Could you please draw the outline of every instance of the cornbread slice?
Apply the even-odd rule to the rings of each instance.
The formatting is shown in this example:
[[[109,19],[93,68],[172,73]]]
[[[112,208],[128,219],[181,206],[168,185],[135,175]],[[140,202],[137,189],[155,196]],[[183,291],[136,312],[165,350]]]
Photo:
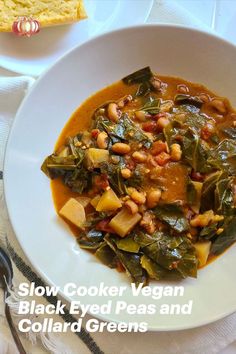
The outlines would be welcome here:
[[[78,21],[87,17],[84,6],[83,0],[0,0],[0,31],[5,32],[10,32],[12,29],[12,25],[15,20],[22,16],[31,16],[40,22],[41,27],[63,24],[68,24],[73,22]]]

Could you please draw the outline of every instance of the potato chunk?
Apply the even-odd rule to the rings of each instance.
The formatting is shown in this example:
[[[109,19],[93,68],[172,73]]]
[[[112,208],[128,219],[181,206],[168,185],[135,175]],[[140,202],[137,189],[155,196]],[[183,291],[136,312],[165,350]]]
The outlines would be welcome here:
[[[201,195],[203,183],[195,181],[192,181],[192,183],[196,192],[196,198],[195,202],[191,207],[193,211],[197,214],[199,213],[201,202]]]
[[[77,197],[76,200],[85,208],[90,204],[91,198],[83,196],[79,196],[81,197]]]
[[[196,250],[198,259],[199,259],[199,267],[203,267],[206,263],[209,255],[211,246],[211,242],[210,241],[207,241],[203,242],[198,242],[194,244],[194,246]]]
[[[86,150],[85,160],[88,168],[98,168],[101,163],[106,162],[107,162],[109,158],[109,154],[108,150],[102,149],[92,148],[88,148],[90,149]]]
[[[83,228],[83,226],[86,220],[86,217],[84,208],[80,202],[79,202],[74,198],[70,198],[66,203],[61,209],[59,212],[59,214],[75,225],[80,228]]]
[[[118,235],[122,237],[126,236],[137,223],[141,220],[142,216],[138,213],[132,215],[127,208],[123,208],[118,214],[113,217],[109,224],[109,225]]]
[[[120,200],[112,189],[109,189],[104,192],[99,200],[99,201],[96,207],[96,211],[100,211],[98,212],[105,211],[111,211],[116,210],[122,206],[122,204]]]
[[[90,202],[91,205],[96,209],[96,208],[101,197],[100,195],[96,195]]]

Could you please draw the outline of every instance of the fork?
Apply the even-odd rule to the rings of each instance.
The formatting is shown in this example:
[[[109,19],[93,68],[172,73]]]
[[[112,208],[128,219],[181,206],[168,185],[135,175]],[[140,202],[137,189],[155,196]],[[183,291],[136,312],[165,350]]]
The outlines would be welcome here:
[[[2,248],[0,248],[0,288],[2,288],[4,292],[5,311],[5,315],[15,343],[18,350],[20,354],[26,354],[26,353],[23,347],[16,329],[11,316],[9,305],[5,301],[8,296],[9,296],[9,292],[8,290],[12,285],[13,271],[10,259],[9,258]]]

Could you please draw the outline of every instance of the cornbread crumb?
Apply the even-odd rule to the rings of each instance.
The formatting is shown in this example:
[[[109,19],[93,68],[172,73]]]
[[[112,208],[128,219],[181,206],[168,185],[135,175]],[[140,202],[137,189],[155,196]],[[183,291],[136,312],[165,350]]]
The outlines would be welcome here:
[[[87,17],[84,6],[83,0],[3,0],[5,1],[0,0],[1,4],[0,9],[0,32],[10,32],[12,29],[12,25],[14,21],[18,19],[18,17],[27,16],[25,17],[32,16],[36,20],[40,22],[41,27],[63,24],[68,24],[83,19]]]

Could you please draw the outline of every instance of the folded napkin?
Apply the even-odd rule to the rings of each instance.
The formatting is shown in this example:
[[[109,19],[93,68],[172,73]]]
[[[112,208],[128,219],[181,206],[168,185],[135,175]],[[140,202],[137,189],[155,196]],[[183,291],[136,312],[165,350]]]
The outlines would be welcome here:
[[[21,334],[21,339],[26,349],[27,354],[53,353],[58,354],[85,354],[89,353],[122,354],[200,354],[209,354],[218,353],[224,348],[236,340],[236,313],[212,324],[195,329],[173,332],[154,333],[150,332],[144,333],[88,333],[83,329],[78,335],[67,332],[66,334],[56,334],[30,333],[26,336]],[[0,77],[0,246],[6,250],[13,261],[14,279],[15,291],[20,283],[33,281],[38,285],[44,284],[25,256],[12,230],[7,215],[3,195],[2,175],[4,151],[9,130],[17,110],[25,94],[34,82],[33,78],[23,76],[19,77],[13,76]],[[148,22],[170,22],[202,27],[200,23],[185,10],[178,6],[177,1],[156,1]],[[16,354],[17,351],[10,334],[4,315],[4,304],[0,302],[0,354]],[[17,313],[20,299],[16,291],[9,297],[8,301],[13,313]],[[55,321],[68,322],[75,320],[68,312],[65,316],[52,316]],[[57,299],[51,297],[49,298],[34,299],[40,304],[54,303]],[[16,323],[26,316],[15,316],[14,319]],[[36,321],[43,320],[43,315],[39,315]],[[0,74],[4,76],[4,72],[0,70]],[[87,315],[86,319],[91,318]]]
[[[208,31],[212,31],[213,30],[209,27],[199,19],[197,18],[191,13],[178,3],[178,0],[156,0],[151,11],[147,22],[152,23],[170,23],[183,25],[197,28]],[[186,0],[186,4],[187,2],[189,0]]]

